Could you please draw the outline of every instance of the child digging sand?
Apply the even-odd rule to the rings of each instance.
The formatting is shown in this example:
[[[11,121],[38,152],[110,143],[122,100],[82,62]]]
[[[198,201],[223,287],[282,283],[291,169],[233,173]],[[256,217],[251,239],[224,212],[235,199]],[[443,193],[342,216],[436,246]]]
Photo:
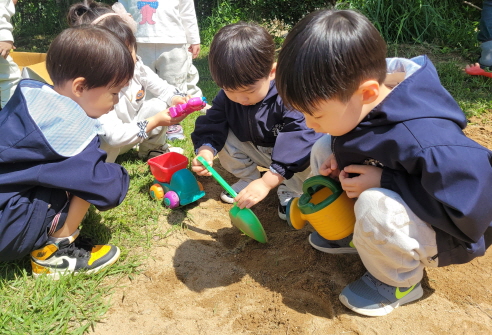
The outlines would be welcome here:
[[[242,22],[223,27],[214,37],[209,54],[209,65],[212,78],[222,89],[214,100],[212,106],[206,114],[197,118],[192,138],[197,155],[203,157],[210,165],[217,152],[222,166],[240,180],[231,186],[238,194],[235,200],[226,192],[222,192],[221,199],[230,204],[236,200],[240,208],[251,207],[266,197],[270,190],[278,186],[278,195],[279,199],[278,214],[280,218],[285,220],[285,206],[290,199],[302,194],[302,183],[310,174],[309,159],[312,145],[321,135],[306,127],[303,115],[297,111],[287,109],[278,95],[274,80],[276,71],[275,54],[275,45],[269,33],[259,25]],[[211,175],[195,158],[192,163],[192,169],[199,175]],[[261,176],[257,166],[269,169]]]
[[[122,202],[128,190],[129,178],[126,170],[119,165],[105,162],[106,155],[99,147],[98,133],[101,129],[97,118],[109,112],[118,101],[119,91],[127,85],[133,74],[134,64],[132,56],[125,44],[115,35],[105,28],[93,26],[66,29],[54,39],[47,53],[47,70],[55,86],[27,79],[20,82],[13,96],[0,114],[0,237],[0,261],[14,260],[31,253],[32,272],[35,277],[42,275],[58,280],[60,275],[83,272],[94,273],[115,262],[120,254],[119,248],[112,245],[94,245],[81,240],[78,228],[91,203],[100,210],[107,210],[117,206]]]
[[[425,268],[464,263],[484,254],[491,242],[492,152],[466,137],[462,131],[466,124],[465,115],[447,91],[440,84],[436,70],[428,58],[423,55],[412,59],[396,58],[386,59],[386,44],[374,26],[362,15],[353,11],[322,10],[310,14],[300,21],[287,36],[279,56],[277,87],[286,104],[304,112],[308,126],[319,132],[328,133],[313,146],[311,161],[313,172],[338,178],[349,197],[356,198],[355,209],[356,222],[353,236],[337,241],[328,241],[313,231],[308,240],[314,248],[329,253],[354,252],[349,242],[353,239],[353,243],[367,271],[362,277],[344,288],[339,297],[344,305],[357,313],[370,316],[384,316],[399,306],[419,299],[423,294],[421,282]]]

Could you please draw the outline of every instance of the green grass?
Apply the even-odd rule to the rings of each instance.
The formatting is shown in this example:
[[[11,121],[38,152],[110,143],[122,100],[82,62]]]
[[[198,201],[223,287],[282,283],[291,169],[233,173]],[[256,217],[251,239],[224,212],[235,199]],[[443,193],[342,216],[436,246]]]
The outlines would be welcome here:
[[[52,281],[46,278],[32,279],[29,257],[16,262],[0,262],[0,300],[3,304],[0,308],[0,334],[83,334],[96,325],[111,305],[111,295],[121,279],[134,276],[142,270],[140,266],[148,254],[148,250],[157,243],[162,243],[171,233],[184,227],[183,222],[187,215],[184,209],[174,210],[173,215],[167,215],[172,212],[159,203],[151,199],[148,192],[153,180],[146,163],[138,159],[136,152],[132,150],[118,158],[117,162],[123,165],[129,173],[131,181],[129,191],[124,201],[118,208],[103,212],[91,207],[88,216],[81,225],[81,234],[92,238],[98,243],[111,243],[121,248],[121,257],[115,264],[100,273],[91,276],[83,275],[65,277],[58,281]],[[210,103],[218,91],[208,72],[207,55],[208,51],[205,47],[202,56],[194,62],[201,75],[200,86]],[[195,120],[200,113],[194,113],[182,122],[187,136],[185,140],[173,142],[173,145],[183,147],[188,158],[193,156],[193,147],[189,136],[193,129]],[[169,224],[164,224],[162,219],[166,216]]]
[[[169,210],[151,199],[148,192],[153,180],[146,163],[138,159],[136,152],[131,151],[117,159],[128,171],[131,179],[129,194],[118,208],[102,213],[91,207],[81,229],[82,235],[93,237],[97,243],[111,243],[120,247],[122,251],[120,261],[98,274],[90,276],[83,275],[66,277],[56,282],[43,278],[35,280],[30,275],[30,264],[28,258],[14,262],[0,263],[0,300],[2,304],[0,311],[0,334],[82,334],[96,326],[111,305],[111,296],[121,280],[126,277],[131,278],[143,270],[141,266],[152,248],[157,244],[164,243],[170,234],[185,227],[184,220],[187,216],[186,209]],[[390,47],[390,56],[412,57],[426,52],[436,65],[443,84],[456,99],[469,117],[489,112],[492,108],[490,97],[492,81],[487,78],[468,76],[462,70],[467,61],[455,53],[432,46],[399,45]],[[200,58],[194,62],[200,73],[199,85],[210,103],[218,92],[218,88],[211,79],[208,69],[207,60],[208,48],[203,48]],[[172,144],[183,147],[188,158],[193,156],[193,148],[189,136],[200,113],[193,113],[182,122],[187,139]],[[162,223],[166,216],[170,224]]]

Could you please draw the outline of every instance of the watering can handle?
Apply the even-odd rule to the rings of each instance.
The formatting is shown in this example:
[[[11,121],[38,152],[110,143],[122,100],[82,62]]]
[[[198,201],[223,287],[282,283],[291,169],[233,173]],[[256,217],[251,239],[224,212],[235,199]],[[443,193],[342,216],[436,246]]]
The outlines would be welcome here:
[[[343,190],[340,183],[327,176],[317,175],[306,180],[303,184],[303,192],[305,193],[309,193],[310,188],[320,185],[328,187],[333,193],[337,193],[338,194],[342,192],[343,192]]]
[[[206,161],[203,157],[199,156],[197,156],[197,160],[207,169],[222,187],[234,198],[238,195],[237,194],[229,185]]]

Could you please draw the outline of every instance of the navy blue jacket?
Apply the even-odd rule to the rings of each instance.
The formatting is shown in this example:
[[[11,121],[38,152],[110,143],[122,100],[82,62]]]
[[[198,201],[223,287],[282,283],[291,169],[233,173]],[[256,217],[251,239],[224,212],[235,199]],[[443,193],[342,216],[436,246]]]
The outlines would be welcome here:
[[[233,132],[238,139],[243,142],[252,142],[255,146],[273,147],[271,167],[285,178],[290,179],[294,173],[303,171],[309,166],[311,147],[322,134],[318,134],[306,126],[303,114],[298,111],[286,109],[278,93],[274,81],[272,81],[266,97],[256,105],[246,106],[231,101],[222,90],[218,94],[214,100],[212,108],[208,109],[206,114],[197,118],[194,131],[191,136],[196,151],[204,144],[208,144],[218,151],[222,150],[227,138],[229,129]]]
[[[398,193],[419,218],[430,224],[436,232],[438,250],[439,266],[457,263],[463,263],[485,253],[484,234],[492,222],[492,152],[465,136],[462,131],[467,122],[464,114],[452,97],[441,85],[435,68],[427,57],[421,56],[411,60],[422,66],[418,70],[394,88],[387,97],[366,116],[355,129],[344,135],[332,138],[332,148],[340,169],[351,164],[362,164],[373,158],[384,165],[380,186]]]
[[[47,228],[44,223],[48,209],[50,194],[57,191],[66,191],[87,201],[101,210],[107,210],[120,204],[126,195],[130,179],[125,169],[117,164],[105,162],[106,154],[100,149],[97,135],[88,136],[78,134],[71,129],[78,129],[83,132],[81,124],[69,124],[62,112],[63,108],[50,86],[31,80],[23,80],[19,84],[12,98],[0,113],[0,261],[17,259],[44,245],[47,240]],[[42,92],[38,99],[33,100],[35,105],[51,110],[54,116],[50,122],[43,123],[38,119],[34,118],[22,90],[28,88],[35,94]],[[82,142],[82,146],[75,155],[63,155],[58,153],[50,140],[58,135],[70,137],[74,141]],[[80,109],[79,114],[84,112],[71,99],[64,97],[72,102],[71,106]],[[89,118],[86,124],[97,121]],[[56,134],[45,135],[54,129]]]

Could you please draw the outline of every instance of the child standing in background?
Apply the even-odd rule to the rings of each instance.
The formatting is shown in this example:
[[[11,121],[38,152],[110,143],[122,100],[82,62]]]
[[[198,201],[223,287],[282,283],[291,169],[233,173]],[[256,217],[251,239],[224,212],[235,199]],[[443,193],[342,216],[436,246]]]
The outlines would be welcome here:
[[[79,232],[78,228],[91,203],[100,210],[107,210],[119,205],[126,196],[129,184],[128,172],[119,165],[105,162],[106,155],[99,147],[98,134],[100,130],[99,117],[109,112],[118,101],[118,93],[132,77],[134,66],[132,56],[125,44],[115,35],[105,28],[93,26],[66,29],[54,39],[47,53],[46,65],[54,86],[28,79],[20,81],[15,93],[0,114],[0,209],[0,261],[14,260],[31,253],[32,272],[35,277],[44,274],[53,279],[58,279],[60,275],[81,272],[94,273],[114,263],[120,255],[119,247],[111,245],[93,245],[85,239],[78,238]]]
[[[138,47],[137,53],[142,59],[145,65],[149,66],[160,77],[176,87],[182,92],[193,97],[202,97],[202,90],[197,86],[199,75],[196,68],[191,61],[198,56],[200,51],[200,39],[194,4],[193,0],[140,1],[134,0],[121,0],[120,2],[133,17],[137,24],[136,36]],[[168,134],[169,138],[184,139],[183,131],[180,125],[169,127]]]
[[[278,214],[281,219],[286,220],[285,206],[292,197],[301,196],[303,183],[310,173],[309,163],[311,147],[320,136],[306,126],[304,116],[300,112],[286,108],[278,94],[274,81],[276,72],[275,53],[275,46],[272,36],[262,27],[256,24],[241,22],[223,27],[214,37],[209,54],[209,66],[212,77],[221,89],[207,113],[197,118],[192,138],[197,155],[202,157],[211,165],[216,154],[218,154],[222,167],[240,179],[232,187],[238,194],[235,200],[228,192],[221,192],[221,198],[224,202],[232,203],[236,200],[240,208],[249,208],[265,198],[270,191],[278,186],[277,192],[279,199]],[[211,175],[195,158],[192,163],[192,169],[199,175]],[[261,176],[258,166],[270,169]]]
[[[186,116],[171,118],[167,109],[171,105],[186,102],[187,98],[175,87],[158,77],[149,67],[145,66],[139,56],[135,55],[136,41],[134,34],[131,28],[137,26],[132,18],[119,3],[114,3],[113,8],[90,0],[85,2],[72,5],[69,10],[68,21],[70,26],[76,26],[82,24],[92,24],[104,26],[119,36],[125,43],[132,53],[135,60],[135,68],[134,75],[128,86],[122,89],[120,93],[120,100],[115,106],[114,110],[100,118],[104,132],[101,136],[101,148],[108,153],[107,162],[114,162],[119,154],[126,152],[139,142],[139,157],[143,159],[150,158],[171,151],[182,153],[182,148],[170,147],[167,142],[166,130],[168,126],[179,123]],[[156,98],[146,99],[148,92],[153,94]]]
[[[14,39],[12,33],[13,28],[10,20],[15,11],[15,6],[18,0],[0,0],[0,89],[1,107],[3,108],[13,94],[21,76],[19,68],[9,55],[10,50],[14,48],[13,43]]]

